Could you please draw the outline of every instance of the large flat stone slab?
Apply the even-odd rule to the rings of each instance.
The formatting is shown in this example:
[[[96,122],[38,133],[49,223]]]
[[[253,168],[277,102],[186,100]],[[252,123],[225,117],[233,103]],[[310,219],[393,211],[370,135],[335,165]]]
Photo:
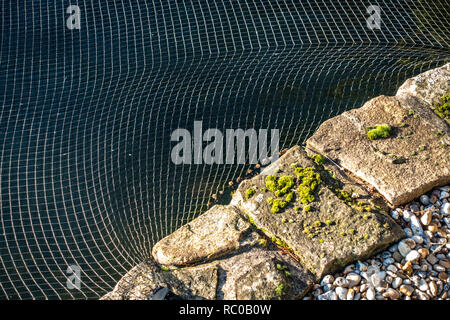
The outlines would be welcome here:
[[[394,206],[410,201],[436,186],[450,183],[449,132],[449,127],[447,123],[436,115],[426,103],[419,99],[410,95],[405,94],[394,97],[380,96],[369,101],[361,108],[351,110],[324,122],[307,142],[308,147],[332,159],[341,166],[374,187]],[[387,138],[372,140],[368,139],[367,128],[386,123],[392,127],[392,134]]]
[[[210,300],[215,299],[217,290],[218,280],[218,269],[216,265],[210,265],[166,271],[162,270],[153,260],[149,260],[139,264],[129,271],[116,285],[113,290],[101,298],[103,300],[145,300],[152,299],[154,295],[159,289],[167,288],[173,293],[182,299],[193,300],[205,299]]]
[[[405,81],[405,83],[397,90],[397,95],[409,94],[421,99],[431,105],[433,105],[439,102],[442,96],[450,93],[450,63],[444,64],[444,66],[427,71]]]
[[[231,206],[216,205],[200,216],[171,234],[157,243],[153,248],[152,252],[155,260],[162,265],[182,266],[210,260],[231,252],[249,244],[245,236],[251,230],[251,226],[247,221],[243,219],[239,211]]]
[[[261,174],[249,180],[243,181],[233,197],[232,204],[238,206],[249,216],[252,223],[282,247],[287,248],[300,258],[301,263],[320,279],[326,273],[332,272],[353,261],[367,258],[376,252],[381,250],[404,236],[403,231],[388,215],[362,201],[349,199],[347,194],[335,186],[340,185],[339,180],[331,184],[331,174],[322,167],[316,165],[306,154],[304,150],[297,146],[291,149],[276,162],[267,167]],[[296,177],[295,170],[299,168],[314,168],[315,172],[320,174],[322,181],[315,190],[313,201],[307,204],[301,202],[301,197],[298,192],[294,193],[293,200],[277,213],[272,212],[273,199],[286,199],[286,195],[276,197],[273,191],[267,189],[266,182],[269,176],[274,176],[280,179],[287,176]],[[250,198],[246,197],[247,189],[252,189],[256,192]],[[296,189],[300,181],[298,177],[292,190]],[[267,201],[272,197],[272,205]]]
[[[265,300],[280,299],[289,300],[302,298],[312,286],[314,280],[312,274],[305,269],[295,260],[288,254],[280,252],[276,247],[270,244],[270,239],[265,247],[257,246],[253,247],[249,250],[244,250],[238,254],[225,259],[218,262],[219,276],[218,299],[233,300]]]
[[[313,283],[313,276],[288,254],[282,253],[266,239],[264,245],[259,244],[251,247],[242,248],[222,258],[198,266],[179,269],[162,270],[160,266],[152,259],[139,264],[128,272],[117,284],[113,290],[100,299],[105,300],[143,300],[154,299],[160,290],[168,289],[170,294],[174,294],[179,298],[187,300],[207,299],[245,300],[298,299],[303,297],[311,287]],[[264,239],[260,235],[259,240]]]

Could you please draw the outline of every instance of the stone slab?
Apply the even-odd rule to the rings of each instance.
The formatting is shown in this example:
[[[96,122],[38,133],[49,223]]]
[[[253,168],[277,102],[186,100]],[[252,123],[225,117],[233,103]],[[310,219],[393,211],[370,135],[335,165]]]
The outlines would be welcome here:
[[[266,239],[266,244],[243,248],[219,259],[197,266],[163,271],[157,263],[151,259],[136,266],[132,269],[120,280],[112,291],[103,296],[100,300],[145,300],[152,299],[159,290],[166,288],[179,298],[187,300],[209,299],[244,300],[297,299],[304,296],[312,286],[314,280],[312,274],[306,270],[288,254],[281,252]],[[263,239],[260,235],[257,239]]]
[[[398,95],[408,94],[416,97],[431,105],[440,102],[441,97],[450,93],[450,63],[444,64],[444,66],[427,71],[409,79],[398,89],[397,94]]]
[[[153,248],[152,253],[155,260],[162,265],[167,265],[182,266],[210,260],[231,252],[249,244],[245,235],[249,233],[251,226],[241,215],[238,210],[230,206],[216,205],[200,216],[177,230],[157,243]]]
[[[325,155],[361,179],[374,187],[394,206],[408,202],[436,186],[448,184],[450,180],[449,126],[446,122],[438,117],[426,103],[415,97],[406,94],[395,97],[380,96],[369,101],[361,108],[351,110],[324,122],[307,142],[307,146],[317,152]],[[388,124],[394,129],[391,136],[384,139],[370,140],[367,135],[367,128],[380,124]]]
[[[288,254],[280,252],[277,248],[270,244],[269,239],[266,247],[257,246],[253,247],[249,250],[244,250],[238,254],[227,258],[218,262],[219,274],[219,278],[218,299],[233,300],[266,300],[277,299],[290,300],[302,298],[312,286],[314,280],[313,276]]]
[[[358,207],[353,200],[346,201],[339,199],[333,185],[329,185],[325,182],[329,179],[326,171],[313,163],[304,150],[297,146],[292,148],[276,162],[267,167],[261,174],[249,180],[243,181],[233,197],[232,204],[237,206],[250,217],[251,221],[263,232],[283,246],[289,249],[299,257],[302,264],[312,272],[317,278],[334,271],[351,262],[364,259],[381,250],[404,236],[402,229],[387,215],[372,207],[368,213],[362,210],[369,210],[368,206]],[[314,201],[309,204],[311,211],[305,212],[305,205],[297,203],[298,195],[280,213],[273,213],[267,199],[274,196],[273,192],[265,189],[265,179],[267,175],[274,175],[280,177],[287,175],[294,176],[294,169],[291,165],[295,163],[302,167],[314,167],[320,172],[324,182],[320,184],[316,192]],[[252,188],[257,192],[248,200],[245,195],[248,188]],[[320,221],[320,227],[314,227],[315,221]],[[312,231],[305,234],[305,229]],[[350,234],[353,228],[355,234]],[[327,221],[333,223],[328,226]]]
[[[216,265],[209,265],[165,271],[160,268],[153,260],[149,260],[139,264],[129,271],[116,285],[113,290],[102,297],[101,300],[147,300],[152,298],[155,293],[162,288],[167,288],[173,293],[182,299],[193,300],[202,300],[204,299],[211,300],[216,298],[217,287],[218,283],[218,270]]]

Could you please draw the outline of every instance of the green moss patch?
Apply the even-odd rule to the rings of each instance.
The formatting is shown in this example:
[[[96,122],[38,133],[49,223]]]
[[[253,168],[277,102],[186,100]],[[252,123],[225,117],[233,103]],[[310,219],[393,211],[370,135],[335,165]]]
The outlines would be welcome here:
[[[318,185],[322,182],[321,178],[320,173],[316,172],[313,167],[308,167],[304,168],[298,167],[294,170],[298,180],[298,184],[297,191],[299,195],[300,199],[299,199],[302,204],[306,205],[314,201],[315,201],[314,193]]]
[[[256,192],[253,188],[248,188],[245,193],[245,197],[246,199],[250,199]]]
[[[440,103],[439,103],[433,107],[434,112],[441,118],[445,120],[450,123],[450,94],[444,95],[441,99]]]
[[[370,140],[374,140],[384,138],[388,138],[392,133],[392,127],[387,124],[382,124],[374,127],[368,127],[367,130],[367,135]]]

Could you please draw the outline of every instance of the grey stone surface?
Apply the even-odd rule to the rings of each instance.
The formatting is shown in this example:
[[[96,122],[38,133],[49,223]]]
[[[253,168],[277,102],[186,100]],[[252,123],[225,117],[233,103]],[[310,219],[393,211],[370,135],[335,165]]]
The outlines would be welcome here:
[[[324,122],[307,142],[307,146],[313,150],[329,157],[341,166],[374,187],[393,205],[398,205],[412,200],[436,186],[450,183],[449,134],[449,127],[446,122],[439,118],[424,102],[410,95],[400,95],[396,97],[380,96],[369,101],[361,108],[351,110]],[[370,140],[367,135],[367,128],[380,124],[388,124],[394,129],[391,136],[385,139]]]
[[[248,245],[245,235],[250,231],[250,224],[245,220],[242,217],[236,209],[230,206],[226,206],[216,205],[200,216],[177,230],[157,243],[153,248],[152,252],[155,260],[159,263],[165,265],[173,265],[177,266],[188,265],[216,258],[233,251],[242,246]]]
[[[433,105],[438,102],[442,96],[450,93],[450,63],[444,64],[444,66],[427,71],[405,81],[405,83],[397,90],[397,95],[409,94],[421,99],[429,104]]]
[[[273,237],[282,246],[289,247],[300,259],[301,263],[319,278],[353,261],[361,260],[386,247],[390,244],[402,238],[404,234],[400,227],[386,214],[368,205],[357,205],[354,200],[345,201],[338,198],[334,184],[327,184],[330,180],[325,170],[317,168],[323,179],[315,195],[315,200],[310,205],[311,210],[306,212],[303,204],[298,203],[298,193],[293,202],[289,203],[286,208],[278,213],[273,213],[267,199],[274,196],[273,192],[265,189],[265,179],[267,175],[274,175],[280,177],[288,175],[294,176],[294,169],[290,166],[294,163],[302,167],[314,167],[313,162],[307,156],[304,150],[297,146],[292,148],[275,163],[264,170],[263,174],[242,182],[233,197],[232,204],[241,208],[251,219],[255,225],[269,237]],[[249,199],[245,199],[245,193],[248,188],[253,188],[258,191]],[[314,227],[315,222],[320,222],[320,227]],[[333,223],[327,226],[327,221]],[[370,209],[372,212],[363,212]]]
[[[101,300],[143,300],[152,299],[153,295],[161,288],[167,288],[173,293],[183,299],[191,300],[196,299],[258,300],[275,299],[298,299],[304,296],[309,289],[313,282],[313,276],[289,255],[280,252],[270,242],[265,246],[258,245],[248,248],[242,248],[226,257],[198,266],[164,271],[152,260],[139,264],[131,270],[120,280],[112,291],[103,296]]]
[[[288,254],[280,252],[277,248],[272,245],[269,239],[267,247],[256,246],[248,250],[218,262],[219,274],[219,285],[218,298],[229,300],[256,300],[283,299],[299,299],[309,290],[313,282],[313,276]]]
[[[118,282],[113,290],[101,298],[103,300],[147,300],[152,298],[153,294],[161,288],[167,288],[172,292],[182,298],[190,300],[205,299],[211,300],[216,298],[217,287],[218,283],[218,270],[216,265],[209,265],[166,271],[162,270],[154,261],[150,260],[137,265],[132,269]]]

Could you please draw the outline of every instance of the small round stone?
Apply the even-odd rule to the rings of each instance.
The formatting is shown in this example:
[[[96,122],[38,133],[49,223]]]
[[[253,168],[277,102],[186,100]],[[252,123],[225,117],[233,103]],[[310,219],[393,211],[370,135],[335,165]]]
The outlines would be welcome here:
[[[412,261],[410,262],[417,261],[421,257],[418,251],[414,250],[413,250],[409,252],[406,257],[405,256],[406,261]]]
[[[333,284],[337,287],[343,287],[345,288],[349,286],[349,282],[346,278],[342,277],[337,277],[339,278],[336,278]]]
[[[423,279],[419,280],[417,287],[422,291],[425,292],[429,289],[427,282]]]
[[[426,226],[429,225],[432,219],[432,212],[428,210],[426,211],[425,212],[420,219],[421,223]]]
[[[400,288],[400,292],[405,295],[410,297],[413,293],[414,292],[414,288],[412,286],[403,284]]]
[[[347,292],[346,300],[353,300],[355,296],[355,291],[353,289],[349,289]]]
[[[417,235],[414,235],[412,238],[412,240],[414,240],[416,244],[421,244],[425,241],[424,240],[421,236]]]
[[[421,257],[421,258],[425,259],[428,255],[429,254],[429,250],[425,248],[421,248],[417,250],[419,253]]]
[[[411,250],[415,248],[416,244],[414,240],[410,238],[406,239],[405,239],[399,242],[398,247],[398,249],[400,253],[403,257],[406,257]]]
[[[430,198],[426,195],[421,195],[419,199],[422,204],[424,205],[428,205],[430,202]]]
[[[399,288],[401,285],[403,281],[402,278],[398,277],[397,277],[393,280],[392,285],[392,287],[395,289]]]
[[[412,214],[410,211],[406,210],[404,211],[403,212],[403,218],[406,222],[410,222],[410,221]]]
[[[353,273],[349,273],[346,278],[346,279],[348,282],[348,287],[352,288],[353,287],[359,284],[361,280],[361,276],[359,274]]]
[[[341,287],[337,287],[335,291],[337,295],[340,300],[346,300],[347,296],[348,289],[346,288]]]
[[[433,297],[437,297],[438,287],[435,281],[431,281],[429,284],[429,286],[430,292]]]
[[[327,275],[323,278],[322,283],[326,284],[330,284],[334,282],[334,277],[331,275]]]
[[[449,215],[450,211],[450,203],[448,202],[446,203],[441,206],[440,213],[445,215]]]
[[[368,288],[368,289],[366,293],[366,298],[369,300],[376,300],[376,293],[374,288],[372,287]]]
[[[383,293],[383,297],[384,297],[388,298],[392,300],[396,300],[400,298],[400,295],[398,291],[394,289],[390,288],[386,290],[387,291]]]

